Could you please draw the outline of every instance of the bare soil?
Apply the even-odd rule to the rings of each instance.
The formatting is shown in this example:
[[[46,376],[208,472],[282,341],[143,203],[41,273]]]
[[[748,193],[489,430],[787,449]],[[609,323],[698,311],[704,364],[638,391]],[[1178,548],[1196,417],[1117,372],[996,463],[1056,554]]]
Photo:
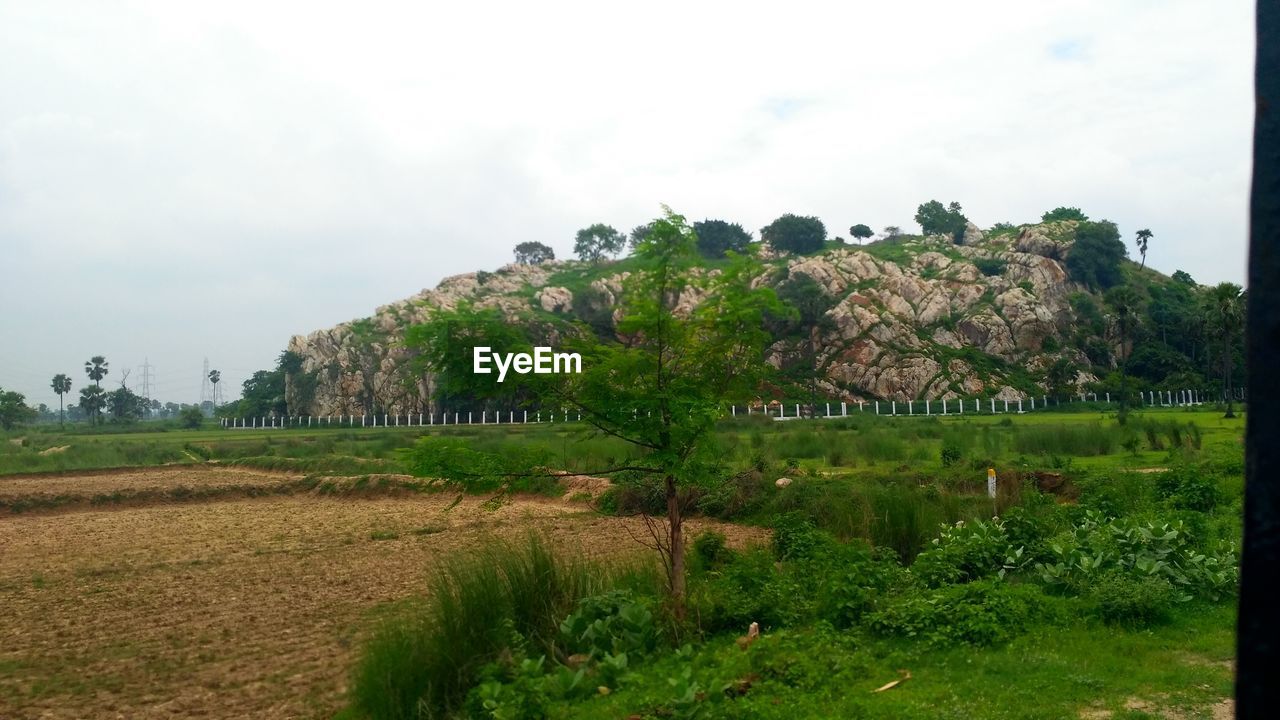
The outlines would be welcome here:
[[[384,604],[421,592],[425,576],[439,559],[502,538],[517,539],[532,531],[547,534],[559,547],[574,548],[593,556],[623,556],[648,552],[632,538],[648,536],[640,521],[598,516],[579,504],[524,497],[494,508],[482,499],[442,493],[381,498],[302,495],[0,516],[0,718],[328,718],[342,706],[346,679],[360,642]],[[282,482],[290,476],[232,469],[176,469],[0,481],[0,493],[53,492],[81,493],[219,483]],[[715,524],[736,546],[765,539],[761,530]],[[712,523],[691,522],[691,534]]]

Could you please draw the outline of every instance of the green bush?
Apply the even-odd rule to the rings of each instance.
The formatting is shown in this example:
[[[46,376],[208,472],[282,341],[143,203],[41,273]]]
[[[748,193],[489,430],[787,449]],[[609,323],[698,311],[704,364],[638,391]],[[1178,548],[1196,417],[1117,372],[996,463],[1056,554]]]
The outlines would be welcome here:
[[[949,439],[943,443],[940,453],[941,464],[945,467],[951,467],[960,461],[962,457],[962,451],[959,444]]]
[[[733,552],[726,546],[726,539],[724,534],[713,530],[708,530],[698,535],[693,541],[693,553],[703,568],[715,568],[732,558]]]
[[[703,632],[712,634],[720,632],[744,633],[752,622],[758,622],[763,630],[794,625],[813,616],[813,592],[816,584],[812,577],[804,576],[790,563],[777,563],[770,549],[757,548],[741,553],[719,570],[690,578],[688,598],[690,616],[696,618]]]
[[[182,428],[195,429],[200,427],[204,420],[203,412],[198,407],[187,407],[180,412],[179,417]]]
[[[976,645],[988,645],[1005,641],[1022,632],[1030,622],[1038,616],[1039,610],[1048,600],[1034,585],[1013,585],[993,578],[960,585],[946,586],[932,591],[906,593],[892,598],[868,616],[868,626],[879,634],[923,639],[931,644],[944,645],[960,643]]]
[[[992,575],[1002,575],[1023,565],[1023,548],[1011,546],[1003,521],[997,518],[990,521],[957,522],[953,525],[943,525],[938,538],[932,540],[932,547],[918,555],[911,567],[912,573],[930,586],[968,582]]]
[[[1236,592],[1240,565],[1233,545],[1228,543],[1202,551],[1179,522],[1167,523],[1144,522],[1106,517],[1095,511],[1087,511],[1084,518],[1069,532],[1050,542],[1052,560],[1035,565],[1044,583],[1081,595],[1087,595],[1095,583],[1106,574],[1116,572],[1136,578],[1152,577],[1166,580],[1174,590],[1173,600],[1184,601],[1196,596],[1215,601]]]
[[[1003,274],[1007,266],[1007,261],[997,258],[987,258],[979,257],[973,259],[973,263],[983,275],[990,276],[995,276]]]
[[[1157,496],[1166,501],[1173,507],[1178,509],[1205,512],[1212,510],[1219,503],[1219,493],[1216,481],[1207,471],[1193,466],[1183,465],[1159,474],[1155,479],[1155,489]]]
[[[656,648],[659,639],[651,602],[648,598],[641,598],[627,590],[614,590],[603,594],[582,598],[574,611],[560,625],[560,631],[565,640],[566,649],[571,652],[586,654],[594,658],[623,654],[640,655],[652,652]]]
[[[1166,621],[1178,595],[1173,586],[1167,579],[1157,576],[1134,576],[1115,571],[1104,574],[1093,582],[1088,595],[1094,614],[1108,624],[1142,627]]]
[[[801,513],[792,512],[775,518],[772,524],[773,529],[772,544],[775,556],[780,560],[804,558],[810,556],[823,543],[823,538],[813,523]]]

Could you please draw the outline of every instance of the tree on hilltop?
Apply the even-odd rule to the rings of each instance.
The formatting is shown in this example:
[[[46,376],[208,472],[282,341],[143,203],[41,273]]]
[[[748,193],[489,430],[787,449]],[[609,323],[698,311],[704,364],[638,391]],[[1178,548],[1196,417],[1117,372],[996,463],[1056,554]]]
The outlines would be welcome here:
[[[1050,211],[1044,212],[1040,221],[1044,223],[1064,221],[1088,222],[1089,218],[1077,207],[1059,207]]]
[[[703,257],[714,259],[723,258],[727,252],[741,253],[746,251],[752,239],[750,234],[740,224],[719,220],[708,219],[694,223],[692,228],[696,236],[697,249]]]
[[[914,219],[921,227],[924,235],[944,235],[950,237],[955,244],[962,244],[968,220],[958,202],[951,202],[947,207],[935,199],[919,205]]]
[[[554,250],[541,242],[527,241],[517,244],[514,248],[515,261],[520,264],[531,265],[541,264],[555,259]]]
[[[1140,268],[1145,268],[1145,259],[1147,254],[1149,241],[1153,236],[1152,230],[1144,228],[1137,231],[1135,241],[1138,250],[1141,256]]]
[[[776,250],[798,254],[810,254],[822,249],[827,237],[825,226],[816,216],[798,216],[788,212],[760,230],[762,240]]]
[[[601,223],[597,223],[577,231],[575,241],[574,252],[581,260],[593,262],[597,262],[607,256],[614,255],[622,251],[626,245],[626,238],[611,226]]]
[[[850,236],[858,241],[860,246],[864,240],[873,236],[873,231],[865,224],[855,224],[849,228]]]

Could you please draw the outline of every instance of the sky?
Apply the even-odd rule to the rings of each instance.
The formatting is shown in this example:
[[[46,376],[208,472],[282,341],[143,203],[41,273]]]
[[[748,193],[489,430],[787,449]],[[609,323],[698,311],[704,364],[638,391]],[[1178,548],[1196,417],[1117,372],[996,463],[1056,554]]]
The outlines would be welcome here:
[[[842,236],[854,222],[916,230],[914,209],[926,200],[958,201],[976,224],[1035,222],[1046,209],[1069,205],[1117,223],[1127,243],[1144,226],[1154,231],[1147,264],[1166,273],[1184,269],[1202,283],[1244,282],[1252,120],[1253,4],[1242,0],[1116,0],[1047,2],[563,2],[517,3],[27,2],[0,0],[0,386],[57,408],[49,379],[62,371],[83,387],[85,359],[104,354],[112,365],[104,385],[140,388],[143,362],[152,366],[152,397],[175,402],[199,401],[203,362],[221,371],[228,400],[254,370],[270,368],[291,337],[361,317],[454,275],[509,263],[515,243],[538,240],[568,258],[576,229],[601,221],[625,231],[658,215],[664,203],[693,220],[720,217],[757,232],[781,213],[815,215]]]

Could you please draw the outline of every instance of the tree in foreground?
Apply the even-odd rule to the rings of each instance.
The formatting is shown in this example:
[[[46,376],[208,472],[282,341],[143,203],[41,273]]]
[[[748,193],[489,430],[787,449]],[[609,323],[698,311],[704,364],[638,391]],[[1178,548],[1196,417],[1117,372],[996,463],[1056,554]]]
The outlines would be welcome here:
[[[870,227],[865,224],[854,224],[849,230],[851,237],[857,240],[860,245],[862,244],[864,240],[873,236],[873,232]]]
[[[739,256],[716,275],[699,271],[695,234],[683,217],[668,211],[635,248],[635,267],[624,283],[618,307],[617,339],[600,340],[586,330],[563,336],[562,349],[582,354],[581,374],[533,376],[546,379],[534,387],[542,406],[579,413],[593,434],[615,437],[629,444],[633,453],[613,466],[552,475],[612,475],[619,484],[631,484],[658,494],[665,504],[665,521],[645,517],[656,550],[664,561],[673,613],[683,617],[685,589],[685,542],[682,524],[691,499],[690,489],[719,482],[724,469],[715,445],[714,424],[728,413],[730,404],[750,400],[767,370],[763,353],[769,339],[762,326],[765,312],[783,312],[772,289],[750,287],[760,268],[751,256]],[[537,467],[551,461],[524,451],[501,455],[478,452],[454,437],[432,437],[421,439],[409,459],[416,474],[473,482],[538,474]],[[440,311],[427,323],[438,328],[419,331],[427,337],[439,337],[445,327],[456,327],[460,318]],[[424,346],[423,353],[468,354],[470,341]],[[681,301],[691,292],[701,299],[695,307]],[[470,376],[491,381],[490,390],[498,390],[492,376]],[[440,357],[440,364],[457,363],[456,358]]]
[[[1141,261],[1140,268],[1145,268],[1145,259],[1147,254],[1149,241],[1153,236],[1152,230],[1144,228],[1137,231],[1136,236],[1135,243],[1141,256]]]
[[[518,243],[514,248],[515,260],[518,264],[535,265],[550,261],[555,259],[554,250],[543,243],[532,241]]]
[[[746,251],[752,239],[750,234],[740,224],[719,220],[705,220],[693,223],[693,229],[696,235],[698,251],[705,257],[712,259],[722,258],[729,252],[742,253]]]
[[[951,202],[947,207],[935,199],[920,205],[914,218],[921,227],[924,235],[944,235],[950,237],[954,243],[961,244],[969,221],[962,211],[961,205],[957,202]]]
[[[1223,392],[1226,402],[1226,417],[1230,418],[1234,417],[1232,398],[1232,367],[1234,363],[1234,341],[1243,328],[1245,313],[1245,295],[1240,286],[1233,283],[1222,282],[1210,289],[1205,300],[1205,313],[1210,331],[1220,344],[1222,353],[1222,372]]]
[[[596,262],[608,256],[615,255],[623,250],[626,245],[626,238],[611,226],[601,223],[597,223],[576,232],[574,251],[580,260]]]
[[[24,395],[15,391],[6,391],[0,388],[0,428],[7,431],[19,425],[30,421],[37,416],[37,411],[26,404]]]
[[[827,237],[825,226],[818,217],[784,214],[765,227],[761,229],[761,239],[776,250],[798,254],[809,254],[822,249]]]
[[[53,377],[51,384],[52,389],[59,397],[60,406],[59,413],[60,426],[64,425],[65,419],[63,405],[63,396],[72,390],[72,383],[69,377],[65,374],[59,373]]]

